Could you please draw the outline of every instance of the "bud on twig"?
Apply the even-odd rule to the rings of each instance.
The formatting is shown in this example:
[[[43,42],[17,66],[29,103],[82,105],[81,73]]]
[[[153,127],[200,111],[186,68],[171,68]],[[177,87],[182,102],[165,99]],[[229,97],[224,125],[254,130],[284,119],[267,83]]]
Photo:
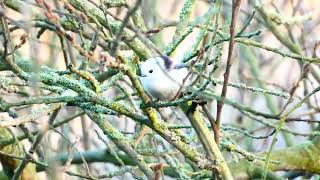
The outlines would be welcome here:
[[[35,0],[36,3],[40,5],[40,3],[41,5],[43,1],[41,0]]]
[[[53,14],[50,12],[46,12],[44,13],[48,20],[51,21],[53,18]]]
[[[71,4],[67,3],[65,3],[65,8],[69,13],[73,13],[73,6],[72,8]]]
[[[80,15],[81,21],[86,22],[87,22],[88,18],[87,17],[84,13],[81,12]]]
[[[73,36],[71,31],[66,31],[65,34],[66,38],[72,43],[76,42],[75,41],[74,37]]]
[[[52,12],[52,8],[50,4],[49,4],[45,1],[43,1],[43,3],[46,8],[49,12]]]
[[[26,43],[26,40],[29,35],[27,34],[22,34],[24,35],[20,36],[20,42],[21,40],[20,44],[22,45]]]

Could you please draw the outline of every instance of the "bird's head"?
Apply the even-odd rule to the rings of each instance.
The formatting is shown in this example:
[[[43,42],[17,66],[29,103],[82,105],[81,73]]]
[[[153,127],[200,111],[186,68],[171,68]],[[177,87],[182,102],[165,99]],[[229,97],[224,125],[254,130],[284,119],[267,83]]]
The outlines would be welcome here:
[[[165,56],[160,56],[162,57],[155,57],[148,59],[140,64],[139,69],[138,75],[141,77],[149,77],[158,76],[165,73],[171,69],[172,67],[173,62],[169,58]]]

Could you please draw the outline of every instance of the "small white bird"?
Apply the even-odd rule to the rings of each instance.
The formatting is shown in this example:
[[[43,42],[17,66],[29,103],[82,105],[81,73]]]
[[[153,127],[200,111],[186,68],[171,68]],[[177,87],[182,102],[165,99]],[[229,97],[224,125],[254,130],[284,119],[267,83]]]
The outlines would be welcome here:
[[[183,82],[188,75],[188,70],[186,66],[180,64],[176,64],[166,56],[158,57],[151,58],[140,64],[140,80],[146,92],[150,95],[155,99],[160,100],[171,100],[176,97],[180,89],[184,86],[188,84]]]

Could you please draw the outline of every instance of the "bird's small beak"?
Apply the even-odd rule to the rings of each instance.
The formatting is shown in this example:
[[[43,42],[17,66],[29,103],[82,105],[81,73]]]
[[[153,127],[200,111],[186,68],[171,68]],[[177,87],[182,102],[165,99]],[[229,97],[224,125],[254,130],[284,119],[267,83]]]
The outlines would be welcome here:
[[[139,66],[136,72],[136,74],[140,77],[146,77],[146,75],[141,73],[141,70]]]

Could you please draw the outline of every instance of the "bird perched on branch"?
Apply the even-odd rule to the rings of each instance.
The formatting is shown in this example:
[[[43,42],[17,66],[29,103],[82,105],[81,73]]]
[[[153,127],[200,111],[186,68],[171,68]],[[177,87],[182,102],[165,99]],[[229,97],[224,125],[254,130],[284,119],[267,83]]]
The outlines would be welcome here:
[[[172,100],[179,96],[182,90],[188,83],[188,74],[189,72],[186,66],[182,64],[175,64],[172,60],[165,56],[155,57],[148,59],[140,64],[140,70],[138,74],[140,76],[140,80],[146,92],[154,98],[158,100]]]

